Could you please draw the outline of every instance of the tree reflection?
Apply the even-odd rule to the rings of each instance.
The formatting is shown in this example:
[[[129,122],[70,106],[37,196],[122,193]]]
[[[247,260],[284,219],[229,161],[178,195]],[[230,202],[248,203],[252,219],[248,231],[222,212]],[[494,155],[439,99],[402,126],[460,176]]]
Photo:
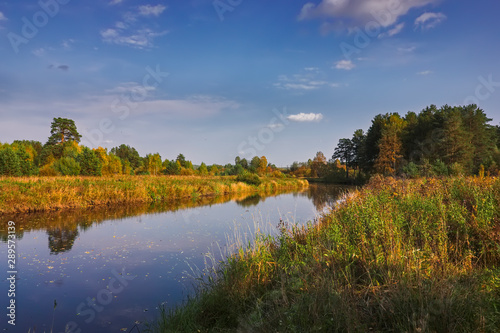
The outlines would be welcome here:
[[[262,201],[260,200],[265,200],[258,194],[253,194],[255,195],[251,195],[240,200],[236,200],[235,202],[240,206],[245,207],[249,207],[257,205]]]
[[[77,228],[66,229],[62,227],[52,229],[48,230],[47,229],[49,247],[50,251],[50,254],[56,254],[65,252],[71,250],[75,240],[78,236],[79,232]]]
[[[354,188],[355,187],[349,186],[326,185],[322,184],[311,184],[308,190],[302,193],[301,195],[307,196],[312,202],[318,212],[322,212],[325,208],[329,207],[333,207],[335,203],[341,196],[341,195]]]

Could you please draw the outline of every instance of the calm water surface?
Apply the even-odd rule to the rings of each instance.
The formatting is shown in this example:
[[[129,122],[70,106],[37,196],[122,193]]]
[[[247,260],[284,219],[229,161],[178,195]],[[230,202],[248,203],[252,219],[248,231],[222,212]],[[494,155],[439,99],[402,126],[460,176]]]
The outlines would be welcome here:
[[[196,201],[176,202],[153,206],[131,206],[61,213],[9,216],[2,216],[0,231],[3,274],[7,277],[7,220],[16,222],[17,249],[16,314],[16,327],[8,325],[6,319],[9,284],[5,277],[0,285],[1,330],[12,332],[50,332],[53,322],[53,332],[129,332],[135,323],[154,319],[158,313],[158,306],[172,307],[182,303],[191,292],[194,278],[203,267],[207,252],[215,253],[219,257],[233,245],[236,238],[252,240],[256,228],[273,234],[280,219],[293,223],[304,224],[315,219],[324,210],[332,205],[345,188],[321,185],[312,185],[307,191],[277,194],[266,197],[256,195],[203,198]]]

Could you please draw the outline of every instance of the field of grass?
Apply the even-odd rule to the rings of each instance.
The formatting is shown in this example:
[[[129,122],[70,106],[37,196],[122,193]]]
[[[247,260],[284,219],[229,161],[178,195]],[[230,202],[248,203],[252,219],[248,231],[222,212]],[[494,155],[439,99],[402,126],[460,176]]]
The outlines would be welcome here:
[[[259,235],[252,246],[243,246],[200,279],[196,296],[188,300],[184,306],[168,311],[163,311],[157,321],[149,326],[150,332],[500,332],[500,180],[496,178],[462,178],[403,180],[376,178],[361,190],[349,194],[316,224],[301,228],[280,223],[278,237]]]
[[[73,208],[83,208],[124,203],[140,203],[157,202],[187,198],[197,198],[201,196],[215,196],[233,193],[271,193],[283,189],[308,187],[307,181],[288,178],[263,178],[260,185],[251,185],[237,180],[233,176],[216,177],[208,176],[204,177],[190,176],[118,176],[116,177],[48,177],[0,178],[0,214],[54,210]]]

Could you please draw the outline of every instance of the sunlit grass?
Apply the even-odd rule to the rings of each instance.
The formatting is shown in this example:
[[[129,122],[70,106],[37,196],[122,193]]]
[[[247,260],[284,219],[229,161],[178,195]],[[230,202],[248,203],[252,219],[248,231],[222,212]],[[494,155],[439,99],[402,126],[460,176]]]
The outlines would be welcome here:
[[[278,236],[273,237],[258,233],[254,242],[242,245],[226,259],[208,271],[210,276],[201,280],[196,295],[182,307],[163,312],[161,317],[149,328],[154,332],[308,332],[312,331],[353,332],[497,332],[500,324],[500,181],[495,178],[455,178],[402,181],[377,178],[362,190],[346,195],[333,211],[322,218],[319,223],[301,227],[280,223]]]
[[[262,178],[262,183],[258,186],[249,185],[245,183],[236,181],[235,177],[227,176],[223,177],[171,176],[117,176],[115,177],[40,177],[0,178],[0,213],[7,213],[52,210],[68,208],[82,208],[123,203],[132,203],[155,202],[212,195],[222,195],[232,193],[272,192],[280,189],[308,187],[307,181],[292,179]]]

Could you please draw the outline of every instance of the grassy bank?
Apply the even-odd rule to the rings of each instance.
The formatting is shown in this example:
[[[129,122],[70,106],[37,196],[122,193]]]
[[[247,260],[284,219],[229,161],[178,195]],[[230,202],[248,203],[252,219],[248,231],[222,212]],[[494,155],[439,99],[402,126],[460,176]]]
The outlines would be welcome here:
[[[290,227],[281,223],[279,236],[275,238],[259,235],[254,246],[243,248],[219,265],[211,276],[200,283],[196,297],[188,301],[183,307],[164,313],[150,329],[154,332],[306,332],[318,331],[339,332],[498,332],[500,323],[500,179],[451,178],[398,181],[390,179],[376,179],[360,191],[352,193],[329,214],[323,217],[319,223],[305,228]]]
[[[232,193],[270,193],[282,189],[307,187],[307,181],[284,178],[263,178],[260,185],[252,185],[238,181],[234,177],[229,176],[219,177],[173,176],[121,176],[119,177],[36,177],[14,178],[0,178],[0,214],[10,213],[55,210],[73,208],[84,208],[125,203],[140,203],[157,202],[187,198],[197,198],[201,196],[214,196]]]

